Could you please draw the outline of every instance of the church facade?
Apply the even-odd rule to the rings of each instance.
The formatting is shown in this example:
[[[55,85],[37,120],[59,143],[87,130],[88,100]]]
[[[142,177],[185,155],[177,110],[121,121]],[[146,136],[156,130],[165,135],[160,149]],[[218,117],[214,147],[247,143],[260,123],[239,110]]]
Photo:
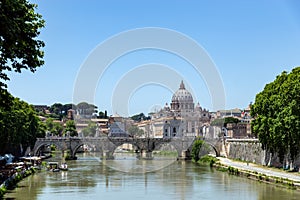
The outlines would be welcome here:
[[[151,123],[147,123],[151,126],[149,127],[152,137],[161,137],[165,138],[176,137],[189,136],[189,137],[202,135],[201,134],[204,125],[209,125],[211,116],[208,110],[202,108],[198,102],[195,107],[193,98],[191,94],[185,87],[184,83],[182,81],[178,90],[173,94],[170,106],[167,103],[160,111],[151,114]],[[141,125],[140,128],[144,128]]]

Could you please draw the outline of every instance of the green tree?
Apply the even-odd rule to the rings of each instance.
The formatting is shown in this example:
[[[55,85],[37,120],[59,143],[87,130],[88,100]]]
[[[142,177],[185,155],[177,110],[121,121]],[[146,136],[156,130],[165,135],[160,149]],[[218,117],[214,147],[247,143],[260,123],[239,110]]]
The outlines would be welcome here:
[[[0,152],[10,151],[9,152],[15,151],[18,155],[20,149],[20,145],[24,147],[33,145],[37,137],[43,137],[44,135],[45,128],[43,124],[39,119],[33,107],[21,100],[12,96],[7,90],[7,86],[5,82],[9,80],[8,72],[12,71],[20,73],[24,70],[35,72],[36,68],[42,66],[44,62],[42,59],[44,54],[41,50],[44,46],[43,42],[37,39],[39,33],[39,29],[44,26],[44,21],[40,15],[35,13],[36,5],[30,3],[26,0],[0,0]]]
[[[62,112],[65,117],[68,113],[68,110],[73,109],[71,110],[76,110],[76,108],[77,108],[75,104],[74,104],[68,103],[70,104],[64,104],[62,108]]]
[[[29,3],[27,0],[0,0],[0,90],[6,90],[7,85],[4,82],[9,80],[7,72],[14,71],[20,73],[24,69],[30,70],[31,72],[35,72],[36,68],[42,66],[44,62],[43,59],[44,54],[41,48],[44,47],[44,42],[37,39],[40,33],[40,28],[44,27],[44,21],[41,15],[35,12],[37,5]],[[8,96],[1,96],[1,101],[4,97],[7,101]],[[5,94],[2,91],[1,95]]]
[[[103,119],[107,119],[108,118],[106,109],[105,112],[100,111],[98,114],[98,118]]]
[[[59,103],[54,103],[54,104],[50,106],[49,111],[52,113],[54,113],[58,115],[62,114],[63,108],[63,104]]]
[[[20,153],[20,144],[25,148],[31,146],[32,148],[34,144],[37,137],[44,137],[45,133],[45,129],[37,115],[35,110],[32,106],[25,102],[8,94],[10,99],[12,99],[10,107],[0,107],[0,153],[7,152],[14,152],[18,154]]]
[[[192,151],[191,154],[192,158],[195,162],[199,161],[200,157],[200,151],[204,143],[204,142],[205,141],[201,140],[197,139],[199,140],[195,140],[192,147]]]
[[[98,113],[98,118],[103,119],[105,114],[101,111]]]
[[[76,110],[77,106],[73,104],[70,103],[68,104],[54,103],[54,104],[50,106],[49,110],[51,113],[50,117],[53,118],[60,120],[63,120],[61,119],[66,118],[67,114],[68,114],[68,110],[72,109],[75,110]]]
[[[86,137],[87,136],[94,136],[96,133],[97,126],[95,122],[90,121],[88,124],[89,125],[80,132]]]
[[[266,85],[262,92],[261,92],[256,95],[255,102],[251,107],[251,114],[254,118],[251,124],[252,130],[257,136],[262,144],[263,149],[267,149],[270,153],[277,153],[282,163],[285,157],[293,163],[296,157],[300,152],[300,85],[300,67],[298,67],[293,69],[291,73],[283,72],[272,82]]]
[[[69,120],[66,122],[66,126],[64,130],[64,134],[65,134],[69,133],[71,137],[72,135],[72,137],[74,136],[78,136],[74,120]]]
[[[146,117],[144,113],[142,113],[134,115],[130,118],[133,120],[137,122],[140,122],[142,120],[149,120],[150,118],[151,117]]]
[[[62,133],[63,129],[63,125],[58,122],[53,122],[55,121],[51,118],[48,118],[45,123],[46,127],[47,128],[45,129],[54,135],[58,135],[59,137]]]
[[[93,105],[94,104],[89,104],[86,102],[82,102],[77,105],[77,109],[80,115],[92,116],[95,113],[97,113],[97,106]]]
[[[235,124],[240,122],[240,120],[236,118],[232,117],[225,117],[227,118],[218,119],[214,119],[216,120],[212,121],[211,125],[214,126],[222,126],[227,127],[227,124],[230,123],[235,123]]]
[[[128,128],[128,132],[131,136],[135,137],[138,136],[138,137],[143,135],[144,133],[145,132],[141,129],[140,129],[136,126],[131,126]]]

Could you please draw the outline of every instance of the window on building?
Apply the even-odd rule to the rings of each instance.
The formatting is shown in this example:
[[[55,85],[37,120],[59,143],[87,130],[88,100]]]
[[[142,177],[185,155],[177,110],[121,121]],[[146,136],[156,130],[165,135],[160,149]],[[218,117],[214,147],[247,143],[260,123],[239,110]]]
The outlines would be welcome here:
[[[173,128],[173,133],[176,133],[176,127]]]

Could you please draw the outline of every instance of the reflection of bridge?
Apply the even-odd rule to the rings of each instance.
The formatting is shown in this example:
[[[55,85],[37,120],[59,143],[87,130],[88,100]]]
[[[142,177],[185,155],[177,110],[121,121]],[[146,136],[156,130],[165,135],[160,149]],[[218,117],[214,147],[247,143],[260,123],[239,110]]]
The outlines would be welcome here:
[[[35,144],[33,151],[34,155],[40,155],[44,147],[51,145],[55,145],[57,149],[62,151],[69,150],[71,158],[76,158],[76,153],[82,145],[87,145],[93,148],[95,151],[102,152],[102,159],[109,159],[113,158],[113,154],[117,147],[127,143],[128,144],[132,144],[140,153],[142,158],[148,159],[152,157],[152,151],[157,150],[164,144],[168,144],[174,147],[178,154],[178,159],[189,159],[191,150],[195,137],[167,138],[142,138],[120,137],[89,137],[85,138],[75,137],[51,137],[47,138],[38,138]],[[208,144],[212,146],[215,151],[217,156],[219,155],[219,150],[220,148],[211,141],[207,141]]]

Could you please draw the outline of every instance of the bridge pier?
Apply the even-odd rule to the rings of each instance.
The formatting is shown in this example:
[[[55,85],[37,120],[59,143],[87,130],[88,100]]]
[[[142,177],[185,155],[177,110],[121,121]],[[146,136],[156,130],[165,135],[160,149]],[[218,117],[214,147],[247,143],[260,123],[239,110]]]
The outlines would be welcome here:
[[[140,159],[147,160],[149,160],[153,159],[152,152],[152,151],[145,150],[141,150],[140,157]]]
[[[178,156],[177,160],[191,160],[191,158],[190,151],[188,150],[183,150],[179,156]]]
[[[109,151],[103,151],[101,159],[104,160],[113,160],[114,159],[113,152]]]

